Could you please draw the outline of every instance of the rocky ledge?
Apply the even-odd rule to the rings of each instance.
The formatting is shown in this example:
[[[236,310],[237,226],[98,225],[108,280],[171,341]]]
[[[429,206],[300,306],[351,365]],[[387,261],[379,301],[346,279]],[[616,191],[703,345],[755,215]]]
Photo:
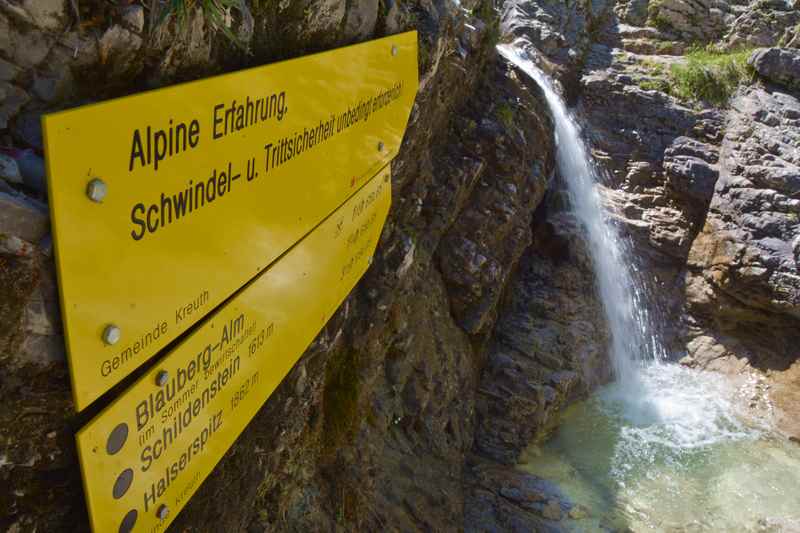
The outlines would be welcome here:
[[[576,106],[587,127],[596,159],[607,172],[604,199],[637,251],[642,277],[667,326],[661,332],[675,357],[690,365],[732,373],[753,374],[766,384],[778,426],[795,439],[800,427],[790,414],[798,409],[798,302],[800,298],[798,205],[800,176],[798,124],[800,19],[797,2],[783,0],[695,2],[651,0],[632,0],[556,7],[556,17],[525,20],[537,8],[515,9],[508,27],[531,41],[543,54],[542,62],[568,86],[578,79]],[[590,39],[572,39],[556,21],[570,20],[594,12],[594,30]],[[554,52],[544,36],[560,32],[568,52]],[[687,38],[696,41],[694,48],[684,45]]]

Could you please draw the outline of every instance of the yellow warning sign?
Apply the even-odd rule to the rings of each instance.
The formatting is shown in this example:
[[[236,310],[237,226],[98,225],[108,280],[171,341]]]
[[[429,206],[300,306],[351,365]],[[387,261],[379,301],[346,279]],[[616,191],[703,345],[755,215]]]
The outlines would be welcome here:
[[[44,118],[51,212],[54,229],[63,316],[76,406],[80,411],[183,332],[287,250],[397,154],[418,86],[416,31],[358,45],[49,115]]]
[[[372,179],[318,227],[196,329],[186,339],[77,434],[77,443],[93,531],[164,531],[298,359],[368,267],[390,205],[391,188],[388,166]]]

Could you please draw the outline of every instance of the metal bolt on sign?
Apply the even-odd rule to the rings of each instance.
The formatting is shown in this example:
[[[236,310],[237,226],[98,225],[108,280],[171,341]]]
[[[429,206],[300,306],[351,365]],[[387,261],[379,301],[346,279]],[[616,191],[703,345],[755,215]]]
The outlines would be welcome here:
[[[120,340],[121,336],[121,329],[117,326],[113,324],[108,324],[105,328],[102,335],[102,339],[105,344],[110,345],[114,345]]]
[[[93,201],[97,203],[102,203],[107,194],[107,186],[105,182],[101,179],[95,178],[90,181],[87,186],[86,193],[89,198]]]
[[[391,54],[392,56],[396,56],[398,53],[398,48],[396,45],[392,45],[391,50]]]
[[[379,141],[377,146],[377,150],[380,152],[383,152],[385,144],[381,141]]]
[[[169,513],[169,509],[166,504],[161,504],[156,511],[156,515],[160,520],[164,520],[168,517]]]
[[[168,381],[169,377],[169,373],[164,370],[160,370],[157,374],[155,379],[156,383],[159,387],[163,387]]]

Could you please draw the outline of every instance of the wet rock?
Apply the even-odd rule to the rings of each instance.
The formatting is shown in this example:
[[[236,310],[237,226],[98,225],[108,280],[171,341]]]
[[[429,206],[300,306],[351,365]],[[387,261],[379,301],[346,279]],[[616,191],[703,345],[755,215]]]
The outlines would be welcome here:
[[[498,463],[516,465],[521,453],[530,443],[543,436],[571,397],[583,390],[588,390],[610,378],[605,358],[607,341],[603,323],[597,323],[603,312],[595,298],[586,296],[595,294],[590,262],[579,235],[579,226],[564,214],[551,214],[551,221],[536,228],[532,247],[521,259],[519,270],[511,287],[508,305],[498,318],[481,381],[476,409],[477,417],[475,452]]]
[[[671,325],[680,323],[684,307],[683,277],[685,261],[696,234],[701,231],[719,172],[718,147],[726,122],[725,113],[717,109],[693,107],[669,95],[667,74],[677,59],[664,54],[683,52],[662,39],[674,39],[665,32],[622,25],[612,20],[602,28],[600,42],[591,48],[581,82],[582,88],[577,108],[590,141],[595,159],[605,171],[606,183],[601,188],[602,198],[623,235],[629,237],[641,265],[636,268],[644,274],[641,281],[654,298],[665,329],[662,334],[674,347],[683,344],[680,328]],[[628,49],[633,40],[650,43],[646,56]]]
[[[0,192],[0,235],[11,235],[32,243],[37,242],[45,236],[49,229],[49,217],[46,207],[21,195],[14,196]]]
[[[471,194],[452,199],[464,207],[464,223],[449,229],[443,237],[437,253],[437,260],[443,276],[450,289],[451,311],[460,325],[469,333],[477,333],[493,320],[494,311],[501,296],[500,288],[507,283],[508,277],[531,238],[530,215],[532,208],[541,201],[547,178],[542,172],[542,167],[534,164],[535,153],[525,147],[525,139],[540,138],[544,149],[551,143],[549,134],[541,129],[541,123],[525,121],[515,114],[505,120],[484,119],[474,131],[473,157],[480,152],[484,160],[480,165],[472,164],[471,159],[457,159],[452,161],[468,171],[459,173],[445,172],[441,178],[446,190],[456,183],[467,185]],[[516,104],[535,110],[537,105],[528,91],[521,91],[516,98]],[[506,69],[498,68],[497,77]]]
[[[472,457],[468,477],[468,490],[465,510],[464,531],[471,533],[480,533],[490,531],[506,531],[518,533],[533,531],[551,532],[564,531],[558,523],[564,516],[564,509],[569,507],[564,496],[555,484],[515,468],[507,468]]]
[[[748,63],[764,78],[787,87],[796,89],[800,89],[800,49],[778,48],[760,49],[753,53],[748,60]]]

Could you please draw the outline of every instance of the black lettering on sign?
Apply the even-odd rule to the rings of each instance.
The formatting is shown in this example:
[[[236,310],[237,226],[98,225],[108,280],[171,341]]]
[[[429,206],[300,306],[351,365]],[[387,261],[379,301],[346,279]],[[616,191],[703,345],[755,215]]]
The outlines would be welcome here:
[[[167,129],[153,129],[150,125],[145,129],[143,141],[141,129],[135,129],[132,136],[131,151],[129,162],[129,172],[133,171],[136,166],[143,167],[152,165],[154,170],[157,171],[160,163],[170,157],[194,148],[199,144],[200,123],[195,119],[188,123],[180,122],[175,125],[173,119],[169,119]]]

